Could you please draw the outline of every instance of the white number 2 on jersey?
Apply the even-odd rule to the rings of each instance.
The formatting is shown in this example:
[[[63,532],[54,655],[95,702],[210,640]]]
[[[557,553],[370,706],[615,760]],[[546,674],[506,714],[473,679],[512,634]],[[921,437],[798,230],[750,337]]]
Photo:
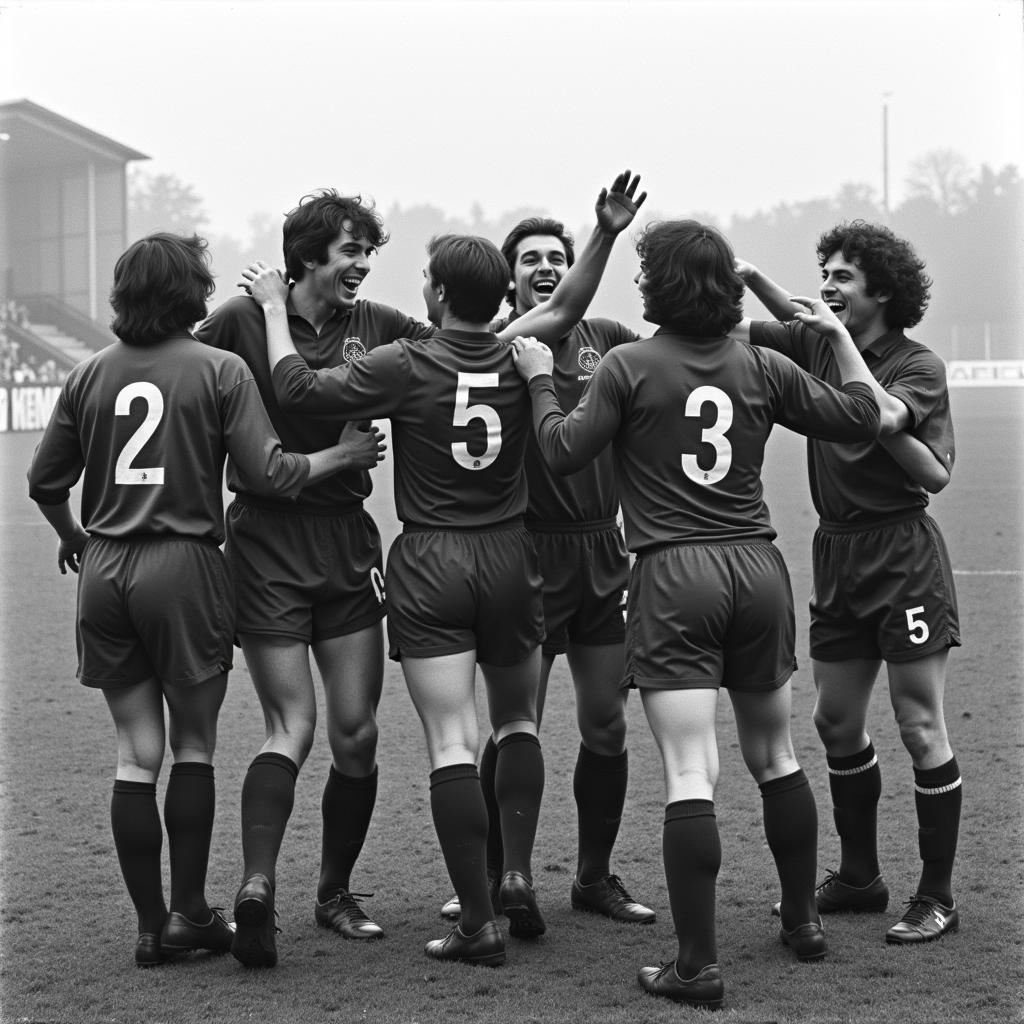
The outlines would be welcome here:
[[[162,485],[164,481],[164,467],[132,467],[132,462],[155,431],[162,417],[164,406],[162,394],[154,384],[147,382],[135,382],[125,387],[118,393],[115,403],[115,416],[129,415],[133,400],[140,399],[146,403],[146,416],[125,445],[115,464],[115,483],[125,485]]]
[[[486,427],[486,447],[482,454],[471,455],[465,442],[453,442],[450,448],[456,462],[465,469],[476,471],[490,466],[498,456],[501,446],[501,425],[499,416],[494,408],[485,404],[469,405],[469,388],[497,388],[499,383],[499,373],[475,373],[459,372],[458,376],[453,421],[453,427],[464,427],[475,419],[481,419]]]
[[[701,429],[701,442],[711,444],[715,450],[715,461],[709,469],[701,469],[695,454],[683,453],[681,457],[683,471],[690,480],[702,485],[712,485],[723,479],[731,467],[732,451],[731,446],[725,435],[733,422],[733,405],[728,395],[719,388],[712,386],[702,386],[695,389],[686,400],[685,413],[687,417],[700,417],[703,404],[708,401],[716,407],[716,419],[712,425]]]

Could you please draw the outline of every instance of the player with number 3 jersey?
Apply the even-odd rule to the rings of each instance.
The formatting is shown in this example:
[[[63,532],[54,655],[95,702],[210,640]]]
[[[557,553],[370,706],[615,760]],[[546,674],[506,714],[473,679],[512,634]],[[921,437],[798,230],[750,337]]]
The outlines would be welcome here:
[[[822,327],[843,368],[843,385],[837,391],[774,353],[761,352],[725,337],[741,317],[742,282],[734,270],[730,245],[716,230],[691,220],[650,225],[636,244],[642,265],[637,279],[647,320],[660,326],[653,337],[615,348],[602,359],[578,407],[565,416],[551,384],[551,354],[537,342],[516,342],[518,369],[529,382],[540,449],[554,470],[570,474],[612,444],[627,545],[636,555],[628,592],[626,685],[637,687],[663,760],[667,797],[663,836],[665,870],[678,944],[677,956],[660,968],[642,967],[638,981],[647,992],[706,1009],[722,1006],[724,992],[715,939],[715,890],[721,855],[713,800],[718,771],[715,722],[719,687],[730,690],[743,755],[762,792],[766,837],[782,883],[783,939],[801,960],[821,959],[827,949],[814,901],[818,817],[812,792],[793,752],[789,725],[794,649],[794,615],[789,579],[763,497],[761,471],[767,438],[776,423],[838,442],[866,441],[879,433],[879,412],[872,379],[847,334],[822,303],[805,300],[805,319]]]

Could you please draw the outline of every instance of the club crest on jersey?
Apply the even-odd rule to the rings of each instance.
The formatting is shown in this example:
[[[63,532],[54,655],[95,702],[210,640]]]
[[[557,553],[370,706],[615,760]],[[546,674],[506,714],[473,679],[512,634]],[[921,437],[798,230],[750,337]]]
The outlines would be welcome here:
[[[343,340],[342,353],[345,362],[349,362],[357,360],[366,355],[366,349],[359,337],[350,337]]]
[[[578,353],[578,362],[581,369],[588,373],[592,374],[596,369],[601,359],[601,355],[594,349],[590,347],[582,347]]]

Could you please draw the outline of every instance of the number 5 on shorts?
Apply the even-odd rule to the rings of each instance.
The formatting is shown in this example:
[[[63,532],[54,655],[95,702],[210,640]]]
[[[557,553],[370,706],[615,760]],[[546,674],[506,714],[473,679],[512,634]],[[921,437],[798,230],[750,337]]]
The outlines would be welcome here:
[[[914,644],[922,644],[928,640],[930,633],[927,623],[922,619],[914,617],[924,613],[925,609],[924,605],[906,609],[906,615],[909,639]]]

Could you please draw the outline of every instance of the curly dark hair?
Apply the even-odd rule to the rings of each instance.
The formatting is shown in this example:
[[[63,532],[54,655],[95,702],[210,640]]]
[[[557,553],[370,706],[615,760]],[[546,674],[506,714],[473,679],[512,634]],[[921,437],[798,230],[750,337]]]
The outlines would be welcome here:
[[[535,235],[549,236],[558,238],[565,249],[567,266],[571,268],[575,259],[573,235],[566,230],[563,223],[553,219],[544,217],[532,217],[522,220],[512,228],[502,244],[501,250],[510,268],[514,272],[518,245],[524,238]],[[515,308],[516,294],[514,285],[507,290],[506,300],[510,307]]]
[[[689,335],[700,337],[722,337],[741,321],[744,284],[734,268],[735,257],[729,242],[716,228],[691,220],[652,222],[635,243],[645,281],[644,294],[648,303],[644,319]]]
[[[817,257],[821,268],[837,251],[846,260],[859,266],[864,273],[869,294],[885,293],[891,296],[883,310],[885,322],[890,327],[908,328],[919,323],[927,308],[932,280],[924,271],[925,262],[919,258],[910,243],[898,237],[888,227],[859,220],[843,223],[822,234],[817,243]]]
[[[171,336],[187,331],[207,314],[207,301],[214,290],[214,279],[210,270],[206,240],[195,234],[189,237],[162,232],[147,236],[133,243],[118,259],[115,265],[110,301],[115,314],[111,322],[111,330],[125,344],[140,346],[154,345]]]
[[[298,205],[286,215],[283,230],[283,252],[286,270],[292,281],[300,281],[307,272],[303,260],[312,260],[319,264],[326,264],[329,246],[344,228],[349,230],[354,237],[366,240],[378,249],[389,240],[381,219],[372,202],[365,202],[361,196],[344,196],[333,188],[319,190],[303,196]]]

